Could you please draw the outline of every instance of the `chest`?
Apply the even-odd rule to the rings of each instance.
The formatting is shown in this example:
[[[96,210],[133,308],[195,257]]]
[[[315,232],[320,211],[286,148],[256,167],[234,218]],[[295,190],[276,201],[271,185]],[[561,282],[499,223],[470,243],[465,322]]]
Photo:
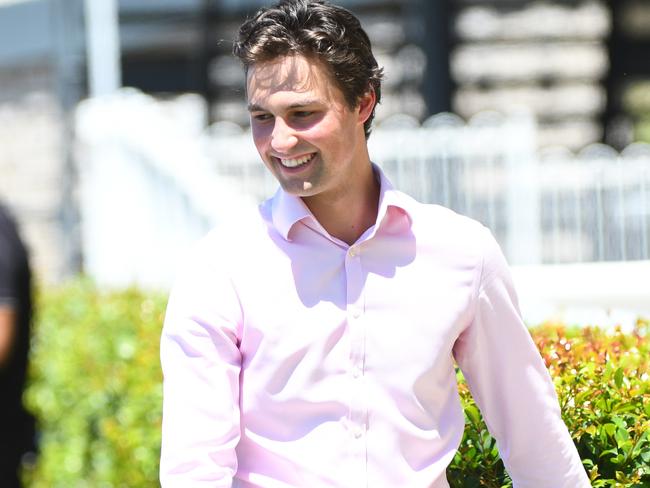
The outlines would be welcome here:
[[[249,270],[256,270],[254,275],[242,276],[237,286],[244,313],[244,323],[241,347],[244,357],[244,368],[252,363],[272,364],[290,357],[297,357],[329,372],[335,371],[355,357],[362,357],[366,368],[375,368],[387,374],[406,359],[426,369],[437,361],[451,362],[451,353],[455,340],[471,318],[476,276],[476,260],[461,253],[451,254],[446,250],[402,240],[384,241],[377,245],[368,244],[349,249],[327,249],[311,246],[294,253],[278,252],[274,259],[258,260],[252,256]]]

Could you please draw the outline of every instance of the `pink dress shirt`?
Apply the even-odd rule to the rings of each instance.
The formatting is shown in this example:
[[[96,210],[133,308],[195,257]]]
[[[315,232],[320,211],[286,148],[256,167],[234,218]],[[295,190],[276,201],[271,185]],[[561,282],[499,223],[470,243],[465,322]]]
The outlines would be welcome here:
[[[275,488],[303,487],[390,488],[448,487],[445,472],[463,435],[464,418],[456,386],[455,361],[461,367],[517,488],[581,488],[590,486],[574,445],[564,425],[551,379],[520,317],[507,265],[491,233],[478,223],[439,206],[421,204],[393,188],[376,166],[381,185],[377,222],[351,246],[327,234],[300,199],[280,191],[260,206],[259,214],[226,231],[212,232],[195,247],[171,294],[162,336],[161,357],[164,375],[164,407],[160,482],[164,488],[212,487]]]

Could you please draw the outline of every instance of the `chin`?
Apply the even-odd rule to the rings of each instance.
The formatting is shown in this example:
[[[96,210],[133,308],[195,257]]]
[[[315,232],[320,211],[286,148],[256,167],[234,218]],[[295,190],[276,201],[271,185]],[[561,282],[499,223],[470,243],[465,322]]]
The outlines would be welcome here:
[[[280,184],[285,192],[292,195],[300,197],[307,197],[312,196],[318,193],[318,190],[312,186],[305,188],[305,182],[301,181],[291,182],[280,181]]]

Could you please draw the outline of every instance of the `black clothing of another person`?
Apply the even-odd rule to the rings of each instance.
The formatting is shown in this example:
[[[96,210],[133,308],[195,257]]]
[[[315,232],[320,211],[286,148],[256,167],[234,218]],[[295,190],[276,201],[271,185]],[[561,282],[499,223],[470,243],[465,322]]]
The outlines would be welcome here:
[[[34,419],[22,406],[22,395],[25,383],[29,345],[32,308],[31,297],[31,277],[26,249],[19,237],[16,226],[7,209],[0,205],[0,306],[12,307],[16,317],[14,341],[8,361],[4,366],[0,366],[0,487],[12,488],[20,486],[17,473],[23,453],[34,450]]]

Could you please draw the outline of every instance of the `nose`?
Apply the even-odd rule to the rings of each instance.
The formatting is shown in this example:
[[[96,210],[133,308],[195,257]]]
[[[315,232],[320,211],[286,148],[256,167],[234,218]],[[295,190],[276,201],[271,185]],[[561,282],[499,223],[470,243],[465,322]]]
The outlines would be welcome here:
[[[280,117],[276,117],[274,121],[274,125],[271,137],[271,145],[273,150],[280,153],[287,153],[296,146],[298,139],[293,129]]]

